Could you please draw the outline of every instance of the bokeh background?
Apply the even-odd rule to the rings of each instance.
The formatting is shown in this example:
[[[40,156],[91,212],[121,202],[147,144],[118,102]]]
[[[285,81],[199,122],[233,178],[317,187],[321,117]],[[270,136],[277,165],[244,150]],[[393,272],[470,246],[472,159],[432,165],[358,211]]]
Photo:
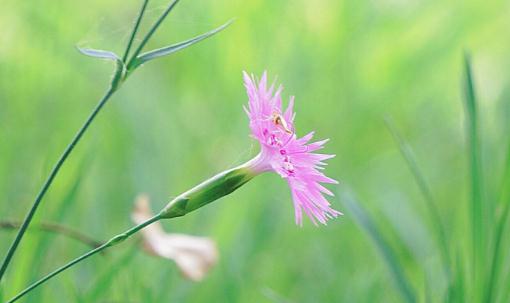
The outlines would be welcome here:
[[[101,241],[131,226],[130,213],[135,196],[142,192],[150,195],[155,211],[175,196],[213,174],[243,162],[258,152],[256,143],[248,137],[247,118],[241,107],[247,102],[241,74],[243,70],[259,75],[265,70],[285,86],[284,96],[296,95],[298,136],[315,129],[318,137],[332,139],[324,151],[338,155],[328,165],[327,174],[342,181],[337,191],[352,191],[392,245],[419,300],[440,300],[445,288],[438,252],[426,213],[425,202],[383,119],[389,117],[410,145],[439,205],[453,251],[467,250],[469,190],[469,173],[462,92],[464,51],[471,54],[479,104],[485,186],[488,196],[495,197],[504,169],[509,129],[510,3],[506,1],[430,1],[410,0],[348,1],[332,0],[302,1],[234,0],[194,1],[181,1],[146,49],[159,47],[202,33],[235,17],[235,22],[221,34],[164,59],[149,62],[132,75],[99,116],[63,168],[33,221],[57,221],[78,229]],[[394,302],[402,300],[386,263],[340,197],[330,202],[346,215],[318,228],[306,220],[302,229],[294,224],[292,201],[286,183],[273,173],[256,178],[237,192],[185,217],[164,223],[166,230],[211,237],[218,242],[221,260],[204,281],[195,284],[182,278],[173,262],[145,255],[134,240],[79,265],[28,296],[24,302]],[[113,64],[78,54],[74,45],[122,51],[141,1],[84,1],[2,0],[0,16],[0,219],[21,220],[54,162],[107,87]],[[31,231],[23,241],[3,284],[4,301],[41,275],[87,250],[83,244],[56,235]],[[141,29],[146,29],[165,7],[167,1],[153,0]],[[2,257],[15,233],[0,229],[0,250]],[[508,285],[510,262],[503,262],[500,283]],[[497,300],[506,300],[502,291]]]

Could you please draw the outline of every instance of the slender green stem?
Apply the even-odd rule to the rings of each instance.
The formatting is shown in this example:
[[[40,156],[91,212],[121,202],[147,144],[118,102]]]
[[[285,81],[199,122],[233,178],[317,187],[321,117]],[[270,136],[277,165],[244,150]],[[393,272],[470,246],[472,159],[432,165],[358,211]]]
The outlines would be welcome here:
[[[30,223],[42,200],[62,166],[81,138],[100,111],[120,85],[124,71],[123,66],[117,66],[117,69],[111,82],[108,90],[100,100],[85,122],[75,135],[58,160],[50,173],[36,197],[20,228],[3,261],[0,268],[0,281],[1,281],[11,261],[14,254]],[[148,0],[145,0],[140,11],[134,27],[132,31],[131,36],[125,51],[123,63],[127,57],[147,5]],[[161,21],[154,25],[151,33],[145,37],[143,44],[147,43],[147,41],[158,26]],[[171,7],[167,11],[164,15],[165,17],[178,0],[175,0]],[[135,57],[139,51],[139,50],[135,54]]]
[[[122,242],[138,231],[150,224],[159,220],[183,216],[192,211],[202,207],[231,193],[250,180],[260,172],[254,171],[254,167],[259,163],[261,157],[257,156],[251,160],[237,167],[225,171],[210,178],[175,198],[155,216],[140,224],[133,227],[127,231],[112,238],[102,245],[75,259],[45,276],[31,285],[7,303],[14,302],[40,285],[67,269],[91,256],[96,254],[109,247]]]
[[[78,241],[93,248],[101,246],[103,242],[96,240],[81,232],[64,225],[59,224],[51,222],[42,222],[35,226],[31,227],[39,230],[63,235],[67,237]],[[13,230],[17,230],[21,227],[22,223],[21,221],[9,221],[0,221],[0,229]]]
[[[148,0],[144,0],[141,9],[139,13],[132,31],[125,51],[122,60],[122,62],[126,62],[133,42],[137,32],[142,19],[148,3]]]
[[[140,53],[147,43],[152,36],[167,16],[179,1],[180,0],[174,0],[167,8],[163,13],[153,25],[145,36],[142,41],[134,52],[126,66],[127,66],[128,71],[129,73],[130,68],[134,62],[139,53]]]
[[[44,196],[64,163],[90,125],[100,111],[115,91],[117,87],[111,86],[110,87],[98,103],[85,122],[75,135],[71,142],[62,153],[36,197],[20,228],[20,229],[9,249],[4,259],[0,269],[0,282],[16,250],[28,227]]]
[[[108,248],[116,245],[126,240],[132,235],[147,226],[161,219],[161,217],[159,214],[140,224],[135,226],[123,233],[117,235],[112,238],[108,241],[102,245],[92,250],[73,260],[68,263],[45,276],[32,284],[13,298],[6,303],[12,303],[18,300],[30,292],[46,282],[55,276],[61,273],[69,268],[86,259]]]

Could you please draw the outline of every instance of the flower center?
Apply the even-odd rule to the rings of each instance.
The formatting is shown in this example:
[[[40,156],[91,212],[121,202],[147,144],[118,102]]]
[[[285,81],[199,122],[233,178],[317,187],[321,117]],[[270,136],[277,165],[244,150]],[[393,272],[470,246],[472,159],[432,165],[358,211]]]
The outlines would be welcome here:
[[[268,144],[272,146],[282,146],[282,142],[275,134],[271,134],[268,138]]]

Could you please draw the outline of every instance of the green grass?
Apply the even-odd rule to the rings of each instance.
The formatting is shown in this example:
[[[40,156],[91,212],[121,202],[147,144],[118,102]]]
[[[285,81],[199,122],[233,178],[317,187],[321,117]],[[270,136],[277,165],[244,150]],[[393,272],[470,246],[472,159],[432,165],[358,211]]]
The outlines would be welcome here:
[[[468,298],[476,301],[493,302],[509,293],[507,288],[498,283],[500,269],[506,267],[506,258],[504,257],[502,243],[510,211],[508,196],[508,152],[503,162],[503,171],[501,181],[502,187],[494,187],[501,192],[494,193],[491,197],[498,197],[501,210],[499,215],[495,215],[491,210],[496,201],[491,201],[484,199],[484,184],[480,137],[478,107],[470,58],[465,54],[464,63],[464,92],[466,115],[465,125],[468,150],[468,164],[470,175],[470,203],[468,208],[468,215],[471,225],[471,235],[470,244],[472,249],[457,254],[455,268],[450,260],[450,250],[462,251],[462,245],[448,240],[443,221],[439,213],[435,199],[423,173],[409,145],[398,132],[390,119],[385,120],[387,126],[399,148],[400,152],[407,164],[426,202],[430,219],[430,232],[435,235],[445,275],[446,284],[444,293],[440,297],[440,301],[449,302],[463,302]],[[395,249],[387,242],[382,228],[376,226],[373,220],[352,196],[344,195],[342,199],[357,219],[359,225],[366,230],[387,264],[396,282],[396,286],[406,301],[415,302],[414,291],[404,273],[404,268],[396,256]],[[425,301],[431,301],[430,289],[425,285]],[[487,267],[486,257],[487,253],[492,253]],[[488,242],[493,246],[489,251]],[[426,271],[425,266],[421,266],[422,270]],[[458,217],[463,213],[456,213]]]
[[[344,193],[341,197],[350,213],[354,216],[357,221],[366,231],[374,243],[381,254],[389,269],[395,282],[396,286],[401,294],[402,298],[407,302],[417,302],[415,291],[409,283],[408,279],[405,275],[403,266],[398,259],[397,253],[390,245],[384,237],[379,228],[367,212],[362,208],[357,200],[350,193]]]
[[[196,46],[142,66],[105,108],[61,171],[34,222],[58,222],[87,233],[94,239],[106,239],[132,225],[129,216],[135,195],[143,191],[150,195],[156,209],[200,181],[248,159],[258,151],[248,135],[247,119],[241,107],[247,102],[240,73],[245,70],[259,74],[265,69],[285,85],[284,98],[295,94],[298,136],[315,129],[319,138],[331,138],[324,152],[337,154],[325,172],[341,181],[340,191],[350,188],[359,199],[357,206],[371,223],[368,238],[358,226],[359,214],[334,198],[331,203],[346,215],[319,229],[306,222],[302,229],[294,225],[292,204],[286,183],[274,174],[258,177],[232,195],[183,218],[164,223],[166,230],[213,237],[218,243],[221,261],[201,284],[184,280],[173,263],[136,251],[136,240],[89,260],[52,281],[22,302],[323,302],[476,301],[509,302],[508,209],[510,194],[509,109],[510,91],[510,45],[506,40],[509,8],[505,0],[450,2],[438,1],[225,1],[181,1],[149,44],[147,50],[182,41],[236,18],[230,28]],[[80,55],[74,46],[113,50],[121,54],[142,1],[118,1],[58,2],[5,0],[0,16],[0,219],[21,220],[51,167],[105,89],[112,65]],[[28,233],[0,286],[1,303],[36,279],[87,250],[82,244],[54,234]],[[139,30],[146,31],[168,3],[158,0],[150,1]],[[14,234],[1,231],[0,252],[2,258]],[[381,122],[386,115],[392,117],[397,143]],[[475,249],[479,257],[491,260],[487,266],[473,265]],[[463,58],[464,48],[470,50],[471,77]],[[477,267],[480,283],[471,280]],[[451,279],[445,277],[448,262]]]
[[[484,263],[486,251],[486,241],[488,234],[486,230],[489,217],[487,211],[489,208],[488,201],[484,201],[483,192],[483,180],[481,158],[481,154],[479,129],[479,116],[471,65],[469,56],[465,54],[464,63],[464,94],[466,117],[466,135],[468,143],[468,147],[470,174],[471,199],[470,208],[470,213],[472,240],[472,263],[471,271],[473,275],[472,287],[475,292],[474,300],[480,300],[478,293],[484,291],[480,288],[484,285]]]

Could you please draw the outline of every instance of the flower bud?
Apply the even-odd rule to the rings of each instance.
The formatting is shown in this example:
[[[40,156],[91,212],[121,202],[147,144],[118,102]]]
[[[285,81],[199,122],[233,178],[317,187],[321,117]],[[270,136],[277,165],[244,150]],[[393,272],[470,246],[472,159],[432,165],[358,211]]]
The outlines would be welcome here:
[[[256,158],[240,166],[220,173],[173,199],[158,215],[162,218],[172,218],[182,216],[205,205],[231,193],[249,181],[260,172],[254,169],[254,161],[258,158]]]

